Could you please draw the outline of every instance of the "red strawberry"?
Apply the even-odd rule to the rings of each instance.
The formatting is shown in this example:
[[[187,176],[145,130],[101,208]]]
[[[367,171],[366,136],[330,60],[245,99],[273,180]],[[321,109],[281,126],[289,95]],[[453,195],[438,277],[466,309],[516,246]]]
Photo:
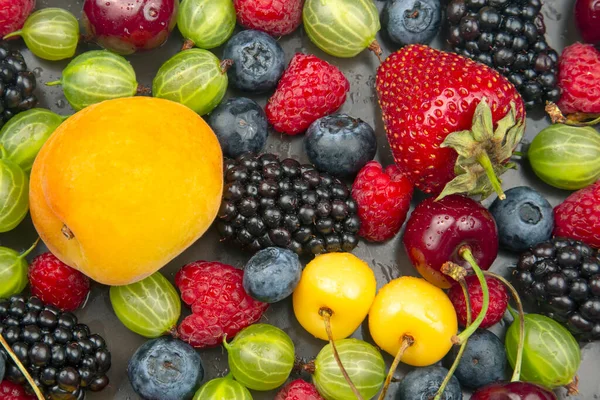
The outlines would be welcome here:
[[[31,288],[32,295],[39,297],[44,303],[53,305],[65,311],[72,311],[78,308],[84,303],[88,296],[90,288],[90,283],[89,278],[80,272],[66,265],[50,252],[46,252],[36,257],[31,264],[28,275]]]
[[[234,4],[239,24],[246,28],[263,31],[273,36],[280,36],[289,34],[299,27],[302,21],[302,11],[305,0],[234,0]]]
[[[298,379],[291,382],[282,388],[277,394],[273,400],[324,400],[318,392],[315,386],[301,379]]]
[[[243,288],[243,271],[228,265],[217,262],[196,261],[183,267],[176,275],[175,282],[181,293],[182,300],[192,307],[192,314],[184,319],[178,329],[179,337],[195,347],[202,348],[218,346],[225,335],[232,338],[241,330],[258,321],[267,308],[268,304],[257,301],[250,297]]]
[[[407,172],[417,187],[427,193],[443,194],[439,197],[454,193],[481,194],[484,198],[494,190],[501,193],[501,188],[497,177],[513,165],[507,163],[514,149],[523,135],[525,114],[523,101],[514,86],[496,71],[486,66],[456,54],[443,52],[423,45],[409,45],[394,53],[383,62],[377,72],[376,87],[389,142],[396,162],[402,170]],[[496,132],[492,132],[502,118],[506,118]]]
[[[405,221],[408,213],[413,192],[413,187],[412,183],[397,165],[388,166],[384,171],[381,165],[374,160],[365,165],[358,174],[352,186],[352,196],[358,204],[358,214],[361,221],[361,226],[358,234],[369,241],[380,242],[390,239],[396,235]]]
[[[508,302],[508,294],[506,289],[502,282],[495,278],[491,277],[486,277],[489,291],[489,308],[479,328],[487,328],[499,322],[502,318],[507,308]],[[476,319],[481,311],[483,296],[482,290],[476,275],[471,275],[465,278],[468,290],[472,316],[472,320]],[[449,290],[448,295],[457,313],[459,324],[464,327],[466,326],[467,318],[466,300],[461,287],[457,282]]]
[[[0,0],[0,37],[1,37],[18,30],[22,28],[27,18],[31,13],[35,7],[35,0]]]
[[[594,184],[573,193],[569,196],[560,204],[554,208],[554,228],[553,235],[560,237],[564,237],[582,241],[594,248],[600,248],[600,180]]]
[[[590,113],[600,113],[600,51],[590,44],[576,43],[564,49],[559,61],[559,85],[562,91],[562,95],[558,105],[562,112],[568,114],[577,112]]]
[[[37,398],[34,396],[26,393],[24,388],[21,385],[5,380],[0,383],[0,400],[34,400]]]
[[[345,101],[350,87],[348,81],[339,69],[315,56],[298,53],[292,59],[288,67],[282,76],[278,84],[277,90],[269,100],[265,110],[269,121],[278,132],[294,135],[304,132],[316,120],[332,113],[339,109]]]

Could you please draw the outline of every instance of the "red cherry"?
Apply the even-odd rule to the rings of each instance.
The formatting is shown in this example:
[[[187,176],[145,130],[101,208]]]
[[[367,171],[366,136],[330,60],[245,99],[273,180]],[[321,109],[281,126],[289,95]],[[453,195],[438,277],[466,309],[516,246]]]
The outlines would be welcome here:
[[[403,240],[406,251],[412,263],[422,276],[431,283],[442,288],[451,288],[451,280],[440,271],[443,264],[449,260],[470,270],[470,266],[458,252],[462,247],[468,246],[480,268],[486,271],[491,266],[498,253],[498,237],[496,224],[490,212],[479,203],[467,197],[459,195],[450,195],[436,202],[434,198],[429,198],[423,201],[416,207],[407,223]]]
[[[25,21],[35,7],[35,0],[0,0],[0,37],[1,37],[18,30],[22,28]]]
[[[105,48],[121,54],[131,54],[139,50],[149,50],[160,46],[167,40],[170,33],[176,25],[177,18],[178,0],[85,0],[83,10],[82,21],[88,35]]]
[[[575,18],[576,24],[585,42],[593,44],[600,44],[600,0],[577,0],[575,6]]]
[[[494,383],[478,390],[471,396],[471,400],[557,400],[557,396],[553,392],[534,384],[523,382],[507,382],[503,383]]]

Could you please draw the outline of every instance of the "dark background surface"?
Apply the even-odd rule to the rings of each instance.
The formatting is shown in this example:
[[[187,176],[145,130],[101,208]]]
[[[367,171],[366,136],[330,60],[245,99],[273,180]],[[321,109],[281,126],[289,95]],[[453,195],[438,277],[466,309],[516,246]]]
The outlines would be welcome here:
[[[351,60],[339,59],[328,56],[314,46],[300,27],[294,34],[279,39],[288,60],[297,52],[312,53],[340,67],[350,82],[351,92],[341,111],[363,119],[375,127],[379,143],[377,159],[387,166],[392,161],[376,99],[374,84],[378,59],[367,50]],[[133,353],[146,339],[130,331],[122,325],[113,313],[108,294],[108,287],[94,283],[91,295],[85,306],[76,312],[80,320],[106,339],[113,358],[113,365],[109,373],[111,382],[108,388],[97,394],[87,394],[90,400],[108,399],[131,400],[140,398],[132,391],[126,372],[127,362]],[[407,258],[398,235],[395,239],[382,245],[361,243],[353,253],[366,261],[375,272],[379,288],[392,279],[402,275],[418,275]],[[186,263],[201,259],[219,261],[242,267],[250,256],[219,242],[217,232],[212,228],[205,236],[160,271],[172,281],[176,272]],[[46,88],[43,83],[58,79],[68,61],[50,62],[36,58],[27,51],[22,41],[18,40],[13,44],[23,50],[29,67],[38,77],[37,95],[40,99],[40,105],[60,114],[72,113],[60,87]],[[277,325],[291,336],[296,346],[297,356],[313,359],[326,343],[311,336],[298,324],[294,316],[290,299],[271,306],[261,322]],[[543,12],[548,30],[547,39],[550,45],[560,53],[564,47],[579,39],[574,23],[572,11],[575,0],[544,0]],[[176,28],[168,42],[160,49],[127,57],[136,70],[139,83],[149,86],[160,65],[177,52],[181,45],[182,39]],[[580,371],[580,394],[569,399],[588,400],[600,398],[600,342],[582,344],[582,365]],[[554,207],[570,193],[551,188],[536,178],[526,162],[521,160],[518,171],[512,170],[503,175],[504,189],[522,185],[531,186],[545,195]],[[266,150],[284,157],[294,157],[306,163],[306,157],[302,150],[302,136],[291,137],[271,132]],[[16,230],[0,235],[0,244],[20,250],[28,248],[37,236],[28,217]],[[227,373],[227,358],[225,350],[220,348],[200,351],[206,372],[204,382]],[[38,0],[37,8],[62,7],[80,17],[83,0]],[[542,111],[528,113],[526,140],[530,140],[549,123]],[[501,253],[491,270],[507,275],[508,267],[516,261],[516,254]],[[273,399],[276,392],[252,392],[254,400]],[[397,49],[380,39],[385,57]],[[366,323],[352,337],[369,338]],[[443,49],[444,31],[431,45]],[[507,327],[504,322],[491,329],[500,336]],[[402,365],[395,376],[401,377],[410,369]],[[97,47],[83,44],[77,54]],[[29,258],[47,250],[41,244]],[[393,399],[396,390],[393,384],[386,398]],[[252,97],[264,106],[267,97]],[[418,193],[412,204],[416,204],[424,197]],[[230,90],[227,97],[244,95]],[[559,398],[566,398],[565,390],[558,390]],[[391,357],[385,355],[386,362],[391,364]],[[376,1],[381,9],[384,2]],[[484,203],[488,206],[493,196]]]

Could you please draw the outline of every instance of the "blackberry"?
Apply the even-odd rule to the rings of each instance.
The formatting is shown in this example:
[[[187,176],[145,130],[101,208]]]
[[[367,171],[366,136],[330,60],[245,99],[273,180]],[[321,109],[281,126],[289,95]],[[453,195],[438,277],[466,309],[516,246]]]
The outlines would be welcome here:
[[[548,46],[544,36],[546,29],[544,23],[540,0],[451,0],[447,8],[447,19],[450,27],[448,41],[455,52],[496,69],[508,78],[521,94],[527,108],[543,105],[548,101],[557,102],[561,94],[557,84],[558,66],[558,53]]]
[[[0,299],[0,333],[32,377],[41,391],[49,400],[80,400],[85,398],[85,392],[89,390],[94,392],[103,390],[108,384],[107,372],[111,365],[111,353],[107,350],[105,340],[98,335],[92,334],[87,326],[79,323],[76,316],[67,312],[62,312],[50,305],[45,306],[37,297],[25,297],[17,294],[9,299]],[[4,348],[0,348],[0,356],[6,359],[6,378],[16,383],[23,384],[29,391],[30,389],[23,375],[12,361]]]
[[[516,267],[512,273],[512,279],[524,298],[536,303],[542,313],[565,325],[578,340],[600,340],[600,251],[592,249],[582,242],[563,238],[555,238],[548,241],[539,243],[520,255]]]
[[[4,42],[0,42],[0,128],[11,118],[18,113],[24,111],[31,109],[37,105],[37,99],[33,94],[36,87],[36,79],[32,72],[27,70],[27,66],[21,53],[10,49],[8,45]]]
[[[336,178],[318,171],[310,164],[301,164],[293,159],[279,160],[278,156],[271,154],[256,155],[252,153],[245,153],[237,158],[225,160],[225,185],[222,203],[218,217],[217,227],[222,239],[234,242],[243,249],[255,252],[266,247],[275,246],[286,248],[300,254],[318,254],[327,252],[352,251],[358,244],[357,233],[360,227],[360,221],[357,215],[357,207],[346,185]]]

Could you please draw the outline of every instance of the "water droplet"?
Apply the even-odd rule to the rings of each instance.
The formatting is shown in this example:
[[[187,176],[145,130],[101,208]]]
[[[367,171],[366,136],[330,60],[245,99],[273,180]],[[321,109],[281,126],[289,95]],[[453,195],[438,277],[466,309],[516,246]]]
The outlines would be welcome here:
[[[56,106],[61,109],[65,107],[65,105],[66,105],[64,100],[60,99],[56,102]]]
[[[41,67],[37,67],[33,69],[33,73],[37,78],[41,77],[43,70]]]

